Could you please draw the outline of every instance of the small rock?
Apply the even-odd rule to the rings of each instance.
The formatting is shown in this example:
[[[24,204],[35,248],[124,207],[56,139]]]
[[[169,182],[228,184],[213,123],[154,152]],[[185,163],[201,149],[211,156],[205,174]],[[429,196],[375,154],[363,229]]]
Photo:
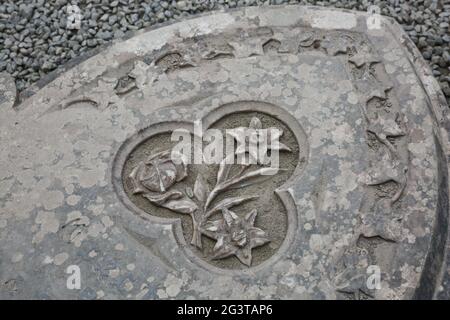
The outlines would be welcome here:
[[[177,9],[182,11],[187,10],[187,6],[185,1],[178,1],[176,4]]]

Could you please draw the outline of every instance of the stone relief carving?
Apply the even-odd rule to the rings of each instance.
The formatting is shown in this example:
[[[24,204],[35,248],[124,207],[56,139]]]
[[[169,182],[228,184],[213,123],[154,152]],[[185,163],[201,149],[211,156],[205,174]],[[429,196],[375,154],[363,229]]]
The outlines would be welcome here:
[[[60,102],[59,109],[65,109],[77,104],[86,103],[91,105],[101,110],[105,110],[109,106],[114,103],[118,102],[118,96],[112,93],[113,89],[117,84],[117,80],[114,78],[103,78],[98,80],[96,84],[91,84],[91,88],[83,88],[83,91],[74,93],[67,98]]]
[[[138,163],[127,177],[126,182],[133,194],[141,195],[153,204],[179,214],[189,215],[192,222],[192,233],[191,244],[200,250],[203,248],[202,235],[216,241],[212,253],[211,259],[224,259],[233,255],[237,257],[241,263],[249,267],[252,263],[252,249],[263,246],[271,241],[264,230],[255,226],[256,218],[258,214],[257,210],[253,209],[242,218],[230,209],[236,207],[244,203],[258,198],[258,196],[226,196],[217,201],[215,200],[230,190],[246,188],[272,178],[282,169],[268,167],[270,160],[267,155],[262,157],[254,152],[263,148],[269,152],[275,150],[287,152],[292,152],[291,148],[277,140],[284,134],[280,129],[266,139],[259,139],[263,126],[259,117],[253,117],[247,127],[238,127],[228,131],[231,136],[236,140],[238,146],[233,154],[226,156],[219,164],[214,186],[208,185],[205,175],[201,172],[197,175],[194,185],[184,189],[178,188],[177,183],[188,177],[188,167],[187,160],[179,153],[170,149],[151,155],[144,161]],[[255,129],[258,134],[250,136],[241,133],[247,129]],[[233,163],[240,155],[244,161],[236,164]],[[211,220],[218,214],[222,215],[220,219]],[[249,138],[243,141],[239,141],[244,137]],[[255,159],[253,163],[249,158]]]
[[[148,82],[148,77],[152,77],[153,81],[162,72],[172,71],[182,66],[175,61],[183,61],[184,56],[192,57],[190,66],[199,65],[203,61],[233,58],[247,58],[255,55],[274,54],[300,54],[304,52],[313,51],[344,59],[357,91],[360,97],[362,118],[366,121],[367,143],[372,153],[368,157],[372,160],[366,174],[366,181],[368,200],[360,212],[361,221],[355,228],[355,237],[362,235],[391,241],[397,239],[401,217],[395,216],[393,207],[401,200],[407,185],[408,159],[405,141],[407,130],[397,103],[392,93],[393,86],[384,68],[381,60],[366,38],[359,33],[342,31],[326,32],[320,30],[306,29],[290,31],[271,30],[258,37],[253,37],[251,32],[247,34],[247,38],[224,37],[223,42],[212,45],[205,40],[191,47],[197,48],[188,52],[174,51],[178,48],[168,49],[172,68],[160,64],[140,62],[130,74],[140,69],[141,86]],[[239,237],[225,237],[224,232],[229,232],[234,225],[246,225],[246,220],[234,221],[230,205],[221,209],[223,218],[214,223],[195,216],[193,212],[199,212],[199,206],[191,203],[192,198],[201,197],[200,190],[205,189],[204,178],[197,177],[197,192],[188,192],[182,195],[176,192],[167,197],[167,202],[180,201],[188,205],[183,209],[191,215],[196,231],[193,235],[192,243],[201,249],[201,235],[224,242],[216,246],[221,253],[216,256],[241,255],[240,261],[247,264],[239,243],[244,244]],[[236,205],[251,199],[237,198],[229,202]],[[207,199],[216,193],[219,188],[215,186],[208,194]],[[261,239],[255,242],[265,245],[265,238],[261,229]],[[218,229],[214,235],[205,226]],[[349,251],[356,247],[356,242],[349,245]],[[342,268],[336,279],[343,276]],[[202,210],[207,209],[208,200],[203,206]],[[252,242],[247,236],[245,244]],[[131,75],[132,79],[137,79],[137,75]],[[177,57],[173,56],[173,52],[177,52]],[[347,254],[343,253],[342,260]],[[227,223],[225,215],[229,218]],[[147,71],[151,68],[152,72]]]
[[[393,99],[391,93],[393,86],[383,67],[382,62],[365,38],[359,44],[355,42],[348,46],[351,50],[340,50],[333,53],[346,55],[349,69],[362,103],[361,111],[366,122],[367,142],[372,153],[369,157],[369,167],[366,173],[366,184],[368,189],[366,199],[360,213],[360,221],[355,230],[355,235],[359,237],[358,241],[352,242],[343,253],[333,279],[337,291],[353,299],[373,299],[373,293],[368,290],[365,282],[367,278],[366,267],[359,264],[368,260],[376,261],[372,253],[361,247],[360,243],[362,238],[368,243],[377,242],[385,242],[392,245],[399,236],[402,217],[395,213],[393,206],[400,200],[407,186],[408,158],[404,138],[407,131],[398,107],[398,103]],[[370,140],[370,135],[374,136],[376,140]]]
[[[264,245],[270,241],[267,237],[266,233],[261,229],[254,226],[257,213],[255,209],[248,213],[244,219],[241,218],[233,212],[227,209],[222,209],[223,219],[213,221],[209,221],[206,223],[203,231],[205,235],[217,241],[214,250],[214,259],[221,259],[234,255],[245,265],[250,266],[252,259],[252,249]]]
[[[264,54],[298,54],[309,51],[315,51],[332,56],[342,56],[347,62],[349,73],[353,76],[354,85],[362,103],[361,111],[366,124],[367,138],[368,144],[373,153],[369,157],[369,167],[366,174],[366,186],[377,191],[368,190],[368,205],[361,210],[361,223],[355,227],[355,235],[365,235],[369,237],[377,237],[383,241],[393,241],[398,238],[402,218],[394,213],[393,206],[400,200],[407,186],[408,158],[404,138],[408,133],[399,110],[398,104],[392,96],[393,85],[382,65],[382,61],[365,38],[356,33],[340,31],[327,33],[317,30],[306,30],[302,32],[294,31],[277,34],[260,42]],[[359,268],[349,270],[348,252],[358,253],[355,243],[349,245],[349,249],[344,253],[341,259],[348,260],[336,277],[337,288],[339,292],[349,293],[353,298],[372,298],[361,288],[364,284],[360,281],[342,281],[342,276],[353,279],[362,279],[366,277]],[[370,135],[375,136],[375,141],[370,139]],[[245,42],[241,45],[251,45]]]

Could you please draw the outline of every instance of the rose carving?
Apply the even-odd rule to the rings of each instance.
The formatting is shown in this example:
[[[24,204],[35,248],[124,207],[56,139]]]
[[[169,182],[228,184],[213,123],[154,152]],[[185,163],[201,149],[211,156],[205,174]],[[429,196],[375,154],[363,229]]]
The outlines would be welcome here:
[[[153,203],[179,213],[190,214],[194,212],[197,208],[196,204],[181,192],[177,190],[171,190],[175,183],[182,181],[187,175],[187,165],[181,154],[167,150],[151,156],[145,161],[140,162],[132,171],[128,178],[129,182],[132,187],[134,194],[143,194],[143,196]]]
[[[187,176],[187,167],[181,154],[167,150],[151,156],[144,162],[140,162],[137,167],[134,168],[129,177],[134,187],[134,193],[140,193],[148,191],[159,193],[164,193],[172,186],[183,179]]]

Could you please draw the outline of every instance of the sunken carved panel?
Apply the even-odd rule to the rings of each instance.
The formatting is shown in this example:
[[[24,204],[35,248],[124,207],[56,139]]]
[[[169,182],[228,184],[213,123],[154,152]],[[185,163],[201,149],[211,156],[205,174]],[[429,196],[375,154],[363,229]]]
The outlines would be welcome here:
[[[218,267],[230,269],[238,269],[258,265],[272,256],[284,242],[288,228],[289,215],[296,213],[290,212],[276,192],[292,175],[294,170],[298,171],[305,167],[308,152],[305,138],[302,132],[297,133],[304,140],[299,144],[295,135],[286,124],[267,114],[256,112],[245,112],[225,115],[214,123],[211,128],[218,129],[226,136],[226,129],[237,130],[241,128],[262,129],[278,128],[279,134],[270,138],[280,140],[277,149],[280,153],[280,169],[274,170],[268,162],[251,153],[253,146],[247,145],[248,149],[239,149],[237,140],[235,153],[229,155],[216,165],[189,164],[194,159],[185,159],[172,149],[177,142],[172,142],[170,132],[156,134],[139,143],[130,154],[124,165],[122,179],[126,194],[134,204],[150,215],[154,215],[169,219],[181,219],[185,240],[199,257]],[[241,155],[258,158],[255,164],[240,164],[236,158]],[[267,152],[271,152],[272,143],[268,141]],[[180,164],[174,164],[176,156],[180,156]],[[228,163],[230,156],[234,159],[233,163]],[[241,139],[238,134],[233,139]],[[259,103],[246,103],[251,106]],[[231,112],[232,106],[226,108]]]

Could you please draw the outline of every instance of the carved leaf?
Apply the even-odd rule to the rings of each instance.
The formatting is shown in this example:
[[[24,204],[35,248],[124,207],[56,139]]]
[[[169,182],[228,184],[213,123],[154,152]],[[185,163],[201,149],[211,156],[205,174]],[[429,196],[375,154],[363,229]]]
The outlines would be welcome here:
[[[250,197],[235,197],[227,198],[221,201],[213,208],[209,211],[208,211],[207,215],[209,216],[224,209],[229,209],[242,203],[251,200],[259,198],[256,196],[252,196]]]
[[[245,174],[241,176],[235,178],[229,183],[228,188],[233,189],[240,188],[262,182],[271,178],[276,174],[282,169],[267,167],[268,168],[263,168],[252,171]]]
[[[172,200],[162,205],[164,207],[178,213],[189,214],[193,213],[198,208],[196,204],[191,200],[188,198],[184,198],[186,199],[178,200]]]
[[[189,214],[194,212],[198,208],[196,204],[190,199],[184,196],[181,192],[177,191],[173,191],[163,195],[153,196],[149,194],[142,195],[146,198],[151,202],[158,206],[166,208],[170,210],[178,213]]]
[[[209,188],[207,183],[203,176],[200,174],[198,174],[197,178],[194,185],[194,194],[196,199],[202,203],[206,201],[207,196],[209,192]]]
[[[157,205],[161,205],[166,202],[170,200],[176,199],[180,199],[183,195],[181,192],[177,191],[170,191],[166,193],[161,195],[161,194],[156,195],[146,194],[142,195],[146,198],[151,202]]]

